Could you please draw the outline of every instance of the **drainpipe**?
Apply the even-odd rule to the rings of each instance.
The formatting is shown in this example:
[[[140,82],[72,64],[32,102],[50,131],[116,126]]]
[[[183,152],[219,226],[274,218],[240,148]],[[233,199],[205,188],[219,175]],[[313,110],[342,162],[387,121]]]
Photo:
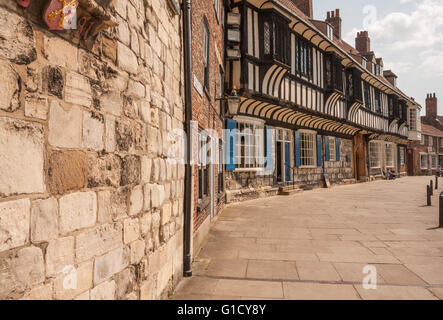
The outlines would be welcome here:
[[[192,167],[191,163],[192,153],[192,128],[191,124],[192,118],[192,78],[191,35],[191,0],[183,0],[183,35],[184,63],[185,114],[187,138],[186,145],[187,150],[186,154],[185,175],[185,203],[184,220],[183,271],[184,277],[192,277],[191,261],[192,259],[191,254],[192,226]]]

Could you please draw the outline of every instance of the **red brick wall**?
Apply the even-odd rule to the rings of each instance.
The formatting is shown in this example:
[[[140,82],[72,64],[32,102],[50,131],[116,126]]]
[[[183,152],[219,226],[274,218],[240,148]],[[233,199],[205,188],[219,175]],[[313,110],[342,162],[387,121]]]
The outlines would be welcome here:
[[[222,133],[223,123],[220,113],[220,102],[215,100],[221,96],[220,89],[220,67],[223,68],[224,54],[224,30],[222,24],[222,1],[220,3],[219,20],[217,18],[213,0],[202,0],[198,1],[193,1],[191,10],[192,26],[192,72],[204,87],[203,43],[204,39],[204,18],[205,16],[209,27],[210,36],[209,79],[209,88],[208,92],[203,91],[201,95],[195,87],[193,87],[193,120],[198,122],[199,128],[206,130],[215,130],[218,134],[218,139],[222,139]],[[198,210],[198,169],[196,165],[193,170],[194,178],[194,232],[196,232],[201,224],[207,217],[210,213],[210,204],[202,210]],[[219,211],[221,206],[217,206],[218,190],[218,166],[215,164],[214,173],[214,179],[216,204],[216,215]]]

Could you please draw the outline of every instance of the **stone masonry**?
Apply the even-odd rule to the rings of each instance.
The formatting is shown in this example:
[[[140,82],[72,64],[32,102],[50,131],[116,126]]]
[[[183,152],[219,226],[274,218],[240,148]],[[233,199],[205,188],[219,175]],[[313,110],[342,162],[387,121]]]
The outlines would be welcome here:
[[[173,14],[164,0],[112,0],[109,11],[119,24],[101,32],[90,49],[64,39],[63,32],[51,31],[31,18],[31,12],[37,5],[24,9],[14,0],[5,0],[0,3],[0,69],[3,78],[0,84],[0,299],[156,299],[166,297],[182,276],[183,232],[184,166],[169,160],[166,156],[171,144],[168,134],[172,129],[182,129],[184,120],[181,23],[180,16]]]

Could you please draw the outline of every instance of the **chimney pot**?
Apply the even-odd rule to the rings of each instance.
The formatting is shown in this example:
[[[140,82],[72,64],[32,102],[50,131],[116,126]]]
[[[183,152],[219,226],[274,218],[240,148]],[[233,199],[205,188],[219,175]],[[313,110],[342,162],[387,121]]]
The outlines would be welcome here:
[[[336,17],[340,17],[340,9],[336,9]]]

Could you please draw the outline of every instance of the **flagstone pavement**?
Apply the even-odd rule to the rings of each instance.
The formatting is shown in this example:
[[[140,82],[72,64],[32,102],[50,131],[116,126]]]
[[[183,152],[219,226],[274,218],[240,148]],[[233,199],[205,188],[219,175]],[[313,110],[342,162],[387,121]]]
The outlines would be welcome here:
[[[443,189],[443,179],[440,179],[440,190],[434,192],[432,207],[426,207],[425,189],[432,177],[407,177],[393,181],[379,181],[354,185],[336,186],[330,189],[317,189],[290,196],[283,196],[254,200],[228,206],[212,226],[208,241],[198,255],[193,265],[193,277],[182,280],[171,298],[196,300],[205,299],[223,300],[228,299],[325,299],[329,300],[352,299],[443,299],[443,229],[438,229],[438,195]],[[375,267],[377,278],[377,289],[365,289],[362,284],[365,277],[363,270],[368,265]]]

